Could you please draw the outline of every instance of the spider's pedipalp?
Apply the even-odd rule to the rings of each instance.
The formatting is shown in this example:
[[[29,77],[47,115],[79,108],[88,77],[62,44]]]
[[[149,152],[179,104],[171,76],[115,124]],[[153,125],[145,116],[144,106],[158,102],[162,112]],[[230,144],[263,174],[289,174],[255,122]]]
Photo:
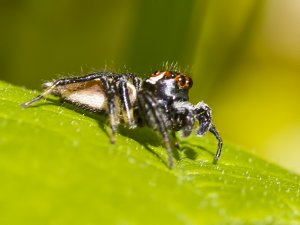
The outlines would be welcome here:
[[[207,133],[210,127],[211,123],[211,110],[207,104],[203,102],[199,102],[194,108],[194,114],[196,118],[199,122],[200,126],[197,131],[197,135],[200,136],[202,136]]]
[[[193,110],[194,108],[192,104],[188,102],[184,101],[185,102],[175,102],[173,107],[174,107],[173,111],[172,112],[172,117],[171,117],[173,121],[172,122],[173,130],[180,131],[182,137],[186,137],[190,135],[193,129],[195,118],[194,120],[194,115]]]

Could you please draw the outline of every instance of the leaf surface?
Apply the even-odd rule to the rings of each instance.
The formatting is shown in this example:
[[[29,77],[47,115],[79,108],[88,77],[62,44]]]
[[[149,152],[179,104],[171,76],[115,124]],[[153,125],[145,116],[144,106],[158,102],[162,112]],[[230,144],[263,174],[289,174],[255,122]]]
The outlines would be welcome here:
[[[148,128],[127,129],[121,128],[115,145],[110,145],[105,116],[89,113],[50,97],[37,103],[24,110],[18,105],[36,96],[39,92],[26,90],[6,83],[0,82],[0,210],[0,224],[155,224],[300,224],[300,193],[299,176],[261,159],[235,146],[225,143],[221,158],[217,165],[211,163],[217,147],[216,140],[210,135],[200,138],[193,136],[180,140],[181,149],[175,152],[176,158],[175,169],[169,170],[166,165],[166,153],[157,134]]]

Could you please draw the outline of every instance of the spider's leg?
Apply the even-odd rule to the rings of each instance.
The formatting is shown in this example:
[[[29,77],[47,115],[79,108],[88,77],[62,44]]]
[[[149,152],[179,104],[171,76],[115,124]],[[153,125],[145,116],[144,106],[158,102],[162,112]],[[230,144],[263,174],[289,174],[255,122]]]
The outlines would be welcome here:
[[[38,101],[47,95],[51,94],[54,89],[58,86],[65,85],[73,83],[82,82],[93,80],[100,77],[106,76],[109,74],[107,73],[93,73],[95,74],[90,74],[86,76],[81,77],[77,77],[61,79],[54,81],[53,83],[51,82],[46,83],[47,89],[44,90],[41,94],[29,101],[22,104],[21,105],[22,108],[26,108],[27,107],[33,103]]]
[[[132,77],[133,84],[135,87],[137,91],[141,89],[141,87],[142,83],[141,78],[137,77]]]
[[[216,163],[219,159],[220,158],[223,144],[222,140],[218,132],[213,124],[211,124],[211,126],[209,130],[217,139],[218,141],[218,149],[217,151],[214,159],[214,163]]]
[[[109,120],[111,131],[111,135],[110,139],[111,143],[115,143],[115,136],[117,129],[118,123],[119,123],[117,119],[116,112],[115,102],[116,88],[114,83],[110,83],[108,79],[105,77],[101,77],[100,79],[103,85],[107,98],[108,110]]]
[[[212,122],[211,110],[208,105],[203,102],[199,102],[194,108],[194,112],[196,117],[199,121],[200,125],[200,127],[197,132],[198,135],[203,135],[207,132],[209,131],[215,136],[218,141],[218,149],[215,156],[214,161],[214,163],[216,163],[220,157],[222,149],[223,143],[221,138],[217,130]]]
[[[21,104],[20,106],[23,108],[25,108],[32,104],[33,103],[38,101],[44,97],[47,93],[43,92],[43,93],[32,99],[31,100]]]
[[[61,79],[63,80],[58,80],[56,81],[52,84],[45,90],[39,95],[31,100],[24,103],[20,105],[22,108],[26,108],[27,107],[35,102],[39,101],[41,99],[47,95],[51,94],[51,92],[57,87],[55,86],[62,85],[63,82],[64,84],[65,79]]]
[[[125,116],[127,124],[128,122],[129,127],[135,127],[135,122],[133,117],[133,113],[132,106],[130,100],[128,91],[127,87],[127,83],[124,79],[120,80],[119,85],[120,98],[123,109],[124,110],[126,115]]]
[[[156,102],[150,95],[146,93],[138,94],[140,107],[141,107],[144,114],[144,118],[150,126],[157,128],[161,135],[162,135],[165,147],[167,151],[168,157],[168,164],[169,168],[173,168],[173,157],[170,139],[169,136],[165,122],[161,113],[158,109],[158,106]],[[150,118],[146,118],[146,115],[150,115],[149,112],[151,112],[151,114]],[[146,106],[147,108],[144,107]]]
[[[180,144],[179,146],[178,140],[176,134],[176,132],[174,131],[172,131],[171,134],[173,138],[174,142],[174,146],[178,149],[180,149]]]

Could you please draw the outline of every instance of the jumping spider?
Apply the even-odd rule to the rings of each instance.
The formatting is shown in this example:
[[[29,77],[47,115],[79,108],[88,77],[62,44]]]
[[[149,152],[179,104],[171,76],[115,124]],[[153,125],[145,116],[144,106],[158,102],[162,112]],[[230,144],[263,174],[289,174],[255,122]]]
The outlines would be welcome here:
[[[86,109],[96,112],[103,111],[108,114],[111,131],[111,142],[115,143],[115,134],[120,123],[123,123],[130,128],[146,125],[158,131],[162,136],[168,155],[168,164],[171,169],[173,165],[172,146],[180,147],[176,140],[175,132],[180,130],[183,137],[189,136],[193,129],[195,122],[198,121],[199,127],[196,132],[199,137],[210,131],[218,141],[218,148],[213,162],[217,162],[221,154],[222,146],[222,140],[212,122],[211,110],[208,105],[203,102],[193,105],[189,101],[188,92],[193,83],[191,78],[179,72],[166,70],[155,72],[148,78],[144,80],[131,73],[118,74],[109,72],[104,72],[94,73],[84,76],[61,79],[51,82],[44,83],[45,90],[35,98],[21,105],[24,109],[45,96],[51,94],[59,97],[65,101]],[[175,142],[171,143],[170,134]]]

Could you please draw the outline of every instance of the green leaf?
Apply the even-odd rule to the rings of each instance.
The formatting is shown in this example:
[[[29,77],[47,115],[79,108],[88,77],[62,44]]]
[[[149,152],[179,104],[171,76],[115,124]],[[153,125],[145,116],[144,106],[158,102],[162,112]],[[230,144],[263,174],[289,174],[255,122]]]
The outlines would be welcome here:
[[[105,116],[86,113],[54,98],[43,100],[23,110],[19,105],[37,95],[37,91],[31,91],[0,82],[0,180],[0,224],[73,224],[223,224],[300,224],[300,177],[265,161],[237,147],[232,146],[225,141],[224,151],[218,165],[211,164],[217,145],[216,140],[210,135],[200,138],[193,136],[180,140],[181,150],[177,151],[176,167],[170,171],[166,165],[166,151],[161,145],[161,139],[150,128],[140,128],[132,130],[121,128],[115,145],[109,144]]]

